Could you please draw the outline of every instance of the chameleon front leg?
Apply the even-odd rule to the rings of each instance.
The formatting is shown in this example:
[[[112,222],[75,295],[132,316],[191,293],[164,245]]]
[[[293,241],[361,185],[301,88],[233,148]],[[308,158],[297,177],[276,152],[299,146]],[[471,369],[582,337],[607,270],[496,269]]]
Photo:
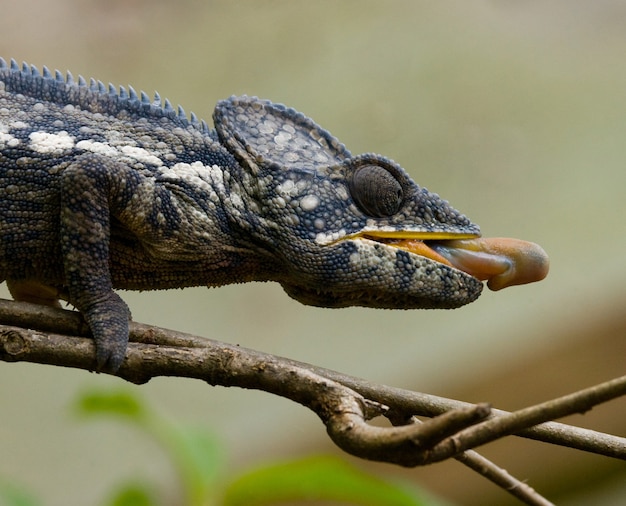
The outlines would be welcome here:
[[[60,239],[64,265],[65,281],[69,294],[69,300],[83,315],[92,332],[96,346],[96,370],[101,371],[117,371],[124,360],[128,339],[130,312],[124,301],[113,291],[109,263],[110,215],[131,198],[131,185],[123,177],[124,172],[130,172],[126,167],[103,156],[87,154],[79,157],[62,172],[60,191],[61,208],[60,217]]]

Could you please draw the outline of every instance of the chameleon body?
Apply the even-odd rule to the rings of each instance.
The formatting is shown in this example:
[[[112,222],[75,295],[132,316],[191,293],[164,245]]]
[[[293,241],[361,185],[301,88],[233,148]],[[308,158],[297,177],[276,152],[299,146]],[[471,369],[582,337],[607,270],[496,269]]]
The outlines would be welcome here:
[[[438,196],[417,185],[399,165],[374,153],[354,156],[338,140],[296,110],[255,98],[233,97],[216,104],[213,129],[158,97],[83,79],[0,59],[0,275],[16,299],[54,305],[65,299],[83,313],[96,341],[96,369],[116,371],[123,360],[127,343],[130,311],[113,289],[149,290],[204,285],[213,286],[252,281],[277,281],[289,295],[306,304],[329,307],[360,306],[387,308],[455,308],[477,299],[483,286],[476,277],[426,255],[398,246],[402,240],[421,241],[478,238],[480,229]]]

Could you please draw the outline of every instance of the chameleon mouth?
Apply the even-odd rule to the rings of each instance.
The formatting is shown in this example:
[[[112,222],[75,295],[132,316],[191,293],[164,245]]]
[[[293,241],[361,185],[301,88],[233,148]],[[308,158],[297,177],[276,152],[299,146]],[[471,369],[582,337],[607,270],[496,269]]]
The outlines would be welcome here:
[[[510,286],[531,283],[545,278],[549,269],[549,259],[544,250],[537,244],[517,239],[507,238],[483,238],[472,234],[403,232],[369,232],[358,237],[368,239],[394,247],[461,271],[482,281],[487,281],[487,286],[494,291]]]

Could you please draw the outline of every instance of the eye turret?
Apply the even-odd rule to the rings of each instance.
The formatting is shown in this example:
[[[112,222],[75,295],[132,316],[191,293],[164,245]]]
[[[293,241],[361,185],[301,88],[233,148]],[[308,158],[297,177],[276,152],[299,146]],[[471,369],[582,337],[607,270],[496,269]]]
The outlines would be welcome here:
[[[375,165],[364,165],[355,170],[349,184],[351,194],[358,207],[366,214],[373,217],[388,217],[397,213],[401,207],[404,197],[403,189],[400,183],[397,179],[390,171],[383,167]]]

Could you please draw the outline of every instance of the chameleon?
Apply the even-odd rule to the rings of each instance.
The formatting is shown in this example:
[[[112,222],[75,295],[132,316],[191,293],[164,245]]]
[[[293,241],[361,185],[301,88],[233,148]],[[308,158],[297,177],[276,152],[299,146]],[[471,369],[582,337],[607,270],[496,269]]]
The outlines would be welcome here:
[[[478,299],[485,279],[492,289],[540,280],[548,273],[548,257],[535,243],[503,238],[481,238],[480,228],[436,194],[418,185],[401,166],[384,156],[370,153],[354,155],[330,133],[294,109],[250,96],[233,97],[217,102],[213,115],[214,128],[154,93],[154,99],[142,92],[56,71],[0,59],[0,282],[5,280],[13,299],[55,306],[64,299],[82,314],[96,343],[94,370],[116,372],[125,360],[131,311],[115,290],[152,290],[261,281],[279,282],[289,296],[305,304],[330,308],[353,306],[381,308],[457,308]]]

